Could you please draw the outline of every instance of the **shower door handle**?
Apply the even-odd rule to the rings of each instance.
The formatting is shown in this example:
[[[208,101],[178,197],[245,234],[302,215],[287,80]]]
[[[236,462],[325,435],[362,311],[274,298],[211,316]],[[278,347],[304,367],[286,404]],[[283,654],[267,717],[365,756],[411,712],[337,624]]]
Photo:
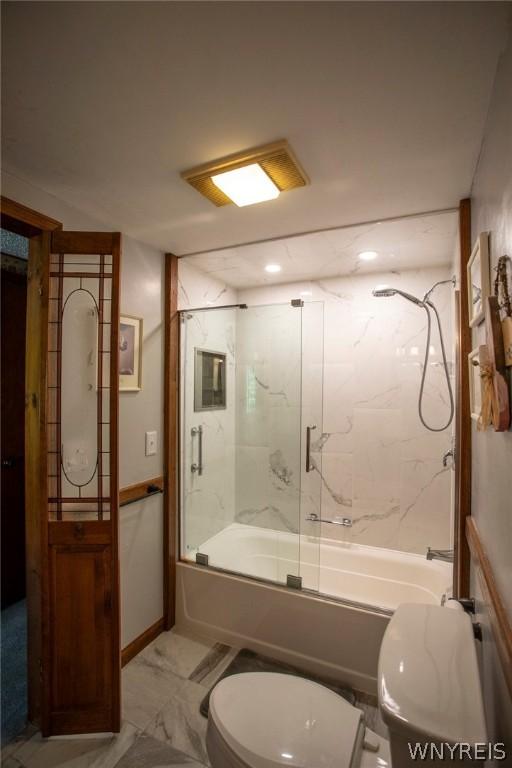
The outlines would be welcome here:
[[[305,470],[308,474],[314,467],[311,463],[311,457],[310,459],[311,451],[311,432],[316,429],[316,424],[311,426],[307,426],[306,431],[306,461]]]
[[[191,472],[193,473],[197,472],[198,475],[201,476],[203,472],[203,428],[201,424],[197,427],[193,427],[191,430],[191,435],[193,436],[198,435],[198,462],[191,465]]]

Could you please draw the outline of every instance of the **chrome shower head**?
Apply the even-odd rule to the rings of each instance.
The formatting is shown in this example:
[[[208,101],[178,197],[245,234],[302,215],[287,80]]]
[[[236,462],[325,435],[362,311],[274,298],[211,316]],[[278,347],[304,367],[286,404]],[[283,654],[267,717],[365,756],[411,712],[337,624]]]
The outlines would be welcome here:
[[[374,297],[390,297],[395,295],[399,295],[407,300],[412,302],[421,307],[424,307],[424,302],[413,295],[399,289],[389,288],[383,288],[381,289],[374,289],[372,293]]]

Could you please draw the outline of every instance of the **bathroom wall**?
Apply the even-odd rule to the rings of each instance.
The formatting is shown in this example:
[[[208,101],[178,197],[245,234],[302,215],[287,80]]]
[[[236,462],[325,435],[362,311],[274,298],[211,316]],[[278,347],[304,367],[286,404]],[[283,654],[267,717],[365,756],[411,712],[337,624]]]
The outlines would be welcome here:
[[[143,387],[140,393],[120,393],[119,436],[120,488],[163,474],[162,442],[163,434],[163,312],[162,295],[163,255],[155,249],[123,236],[121,272],[121,312],[142,317],[144,325],[143,358]],[[123,647],[162,617],[163,609],[163,558],[162,539],[163,521],[162,496],[121,508],[120,515],[121,625],[121,638]],[[92,218],[50,194],[4,172],[2,176],[2,194],[62,222],[65,229],[104,230],[116,230],[115,222],[108,224]],[[158,430],[158,448],[155,456],[145,457],[145,430]]]
[[[323,518],[350,517],[353,521],[352,529],[321,525],[321,535],[371,545],[425,554],[427,547],[449,548],[451,540],[451,471],[442,466],[442,455],[451,447],[451,427],[439,433],[428,432],[418,420],[417,404],[425,341],[426,317],[424,311],[398,297],[375,299],[370,293],[377,284],[393,285],[420,296],[435,282],[451,276],[448,267],[344,277],[315,282],[283,285],[239,291],[239,300],[250,305],[289,301],[293,298],[303,298],[306,303],[324,302],[323,331],[321,312],[304,316],[305,361],[303,433],[309,418],[322,427],[314,433],[313,454],[316,470],[307,477],[302,474],[303,504],[310,512],[317,499],[316,479],[321,489],[321,510]],[[444,384],[438,334],[434,333],[430,342],[433,348],[425,391],[425,416],[437,426],[446,422],[449,411],[448,395]],[[448,357],[451,357],[452,290],[445,286],[436,290],[435,301],[441,312]],[[258,516],[268,525],[269,510],[246,521],[258,525]],[[319,397],[317,383],[320,365],[323,373],[323,397]],[[303,524],[303,533],[319,533],[320,526]],[[271,527],[282,528],[281,516],[276,512]],[[237,480],[242,486],[252,481],[242,476]],[[286,475],[287,468],[285,455],[280,472]],[[323,363],[318,349],[323,337]],[[307,381],[313,389],[308,396]]]
[[[233,522],[235,503],[235,424],[236,402],[235,373],[236,309],[202,311],[183,314],[180,329],[182,363],[181,368],[182,419],[181,426],[181,510],[181,550],[184,556],[193,557],[203,542]],[[196,349],[202,349],[226,354],[227,369],[226,386],[226,408],[209,411],[194,411],[194,373]],[[235,291],[189,264],[183,259],[178,262],[179,293],[178,298],[179,310],[236,303],[237,297]],[[191,434],[191,428],[203,426],[203,456],[204,470],[201,476],[191,471],[191,464],[198,461],[198,437]]]
[[[512,31],[511,27],[508,45],[499,63],[480,156],[472,187],[472,237],[474,242],[481,231],[490,231],[491,280],[494,276],[493,268],[502,254],[512,256]],[[496,433],[491,429],[479,433],[473,424],[472,443],[472,511],[510,620],[512,616],[512,432]],[[477,580],[472,573],[472,593],[478,598],[479,618],[485,627],[482,646],[483,682],[491,738],[508,742],[510,764],[512,765],[512,697],[507,689],[489,621],[489,614]],[[484,343],[484,324],[473,330],[473,346]]]

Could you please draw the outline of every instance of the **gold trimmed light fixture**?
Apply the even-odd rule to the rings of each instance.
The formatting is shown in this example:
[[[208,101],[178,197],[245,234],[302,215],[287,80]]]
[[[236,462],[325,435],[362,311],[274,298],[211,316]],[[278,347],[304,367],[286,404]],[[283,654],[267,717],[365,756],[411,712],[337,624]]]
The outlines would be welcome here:
[[[233,202],[240,207],[276,198],[281,192],[307,185],[309,181],[286,140],[276,142],[231,155],[210,163],[182,172],[180,176],[202,194],[216,206],[222,206]]]

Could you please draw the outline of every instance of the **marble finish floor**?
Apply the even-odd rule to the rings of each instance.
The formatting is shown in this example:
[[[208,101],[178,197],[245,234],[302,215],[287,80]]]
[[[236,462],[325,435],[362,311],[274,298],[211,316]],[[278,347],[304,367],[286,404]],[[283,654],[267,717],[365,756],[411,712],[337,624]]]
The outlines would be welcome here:
[[[204,639],[187,637],[173,630],[162,634],[122,669],[123,720],[121,732],[113,736],[68,737],[46,739],[29,727],[21,735],[2,750],[2,768],[163,768],[170,766],[192,768],[209,766],[205,743],[207,721],[198,710],[204,695],[222,674],[239,650]],[[365,700],[355,702],[365,713],[367,725],[381,735],[386,735],[385,728],[375,708]]]

